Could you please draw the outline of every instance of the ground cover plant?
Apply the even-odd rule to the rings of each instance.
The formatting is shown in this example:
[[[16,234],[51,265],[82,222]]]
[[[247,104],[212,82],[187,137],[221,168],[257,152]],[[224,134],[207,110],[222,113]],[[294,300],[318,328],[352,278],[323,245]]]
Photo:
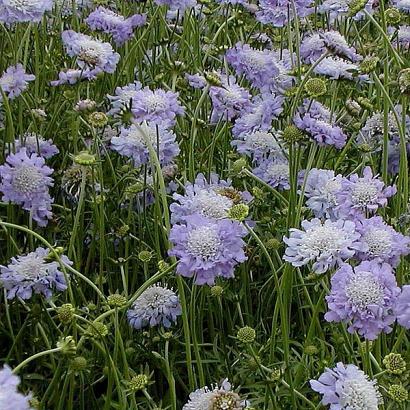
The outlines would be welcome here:
[[[410,3],[404,0],[149,0],[0,0],[0,410],[89,410],[168,409],[172,410],[309,409],[353,410],[408,409],[410,301],[410,219],[408,154],[410,150]]]

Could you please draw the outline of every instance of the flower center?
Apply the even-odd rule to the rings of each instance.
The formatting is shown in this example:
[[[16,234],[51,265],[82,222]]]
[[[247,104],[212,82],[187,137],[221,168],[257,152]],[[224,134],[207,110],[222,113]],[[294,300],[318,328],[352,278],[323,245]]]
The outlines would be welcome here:
[[[246,140],[247,143],[251,149],[258,149],[264,151],[272,150],[276,148],[276,142],[272,135],[268,133],[262,132],[256,132],[254,133],[249,135]]]
[[[34,192],[42,187],[44,183],[44,178],[42,174],[36,167],[30,166],[21,166],[14,171],[13,186],[15,189],[21,193],[25,193],[26,194]]]
[[[187,246],[188,252],[192,255],[203,259],[208,260],[216,256],[217,253],[221,244],[220,238],[214,228],[207,226],[203,226],[195,229],[189,233]]]
[[[233,201],[227,197],[216,193],[212,191],[200,191],[195,197],[194,202],[194,206],[195,210],[199,212],[203,215],[207,217],[218,219],[223,218],[227,216],[227,211],[233,206]]]
[[[373,256],[379,256],[388,254],[391,250],[392,244],[392,239],[391,234],[387,231],[383,229],[372,229],[364,235],[364,239],[369,248],[368,252]]]
[[[167,106],[165,101],[163,97],[155,94],[153,94],[146,97],[146,102],[148,107],[150,111],[156,111],[165,110],[166,106]]]
[[[95,41],[91,40],[86,40],[81,43],[81,49],[78,56],[80,60],[91,65],[98,65],[101,61],[104,52],[100,44]]]
[[[377,410],[379,402],[379,395],[377,389],[372,382],[368,380],[355,379],[352,379],[345,381],[342,394],[341,400],[342,408],[344,409],[348,408],[350,410]]]
[[[257,50],[253,50],[251,51],[243,54],[242,58],[244,62],[248,67],[246,68],[250,68],[254,71],[255,67],[258,69],[262,69],[265,67],[266,61],[265,55],[261,52],[258,52]]]
[[[152,146],[156,147],[157,145],[157,134],[147,127],[143,127],[144,136],[142,132],[138,127],[132,126],[130,129],[128,136],[132,141],[136,143],[141,145],[146,146],[146,138],[150,141]],[[158,139],[160,143],[161,142],[161,138],[159,133],[158,135]]]
[[[336,251],[340,249],[343,242],[345,238],[344,232],[334,227],[324,226],[319,226],[310,231],[307,232],[302,241],[302,247],[305,251],[317,253],[324,252]]]
[[[366,309],[370,305],[375,305],[383,303],[383,288],[381,284],[376,280],[370,272],[359,272],[353,276],[349,282],[346,287],[346,294],[350,302],[355,306],[360,309]]]
[[[18,266],[18,271],[17,273],[23,276],[28,280],[33,280],[48,276],[48,265],[41,259],[28,257],[25,259],[20,259]]]
[[[371,203],[375,200],[377,196],[378,190],[374,183],[370,181],[360,181],[355,184],[352,193],[352,201],[354,205],[361,206],[365,206]]]
[[[275,178],[281,178],[288,179],[289,177],[289,165],[284,163],[274,164],[276,163],[272,164],[268,167],[267,172],[268,177]]]
[[[218,391],[211,401],[210,406],[210,410],[240,410],[240,398],[235,392]]]
[[[326,193],[328,201],[331,205],[336,205],[337,201],[335,193],[340,189],[341,185],[340,181],[334,178],[327,181],[324,187],[324,189]]]

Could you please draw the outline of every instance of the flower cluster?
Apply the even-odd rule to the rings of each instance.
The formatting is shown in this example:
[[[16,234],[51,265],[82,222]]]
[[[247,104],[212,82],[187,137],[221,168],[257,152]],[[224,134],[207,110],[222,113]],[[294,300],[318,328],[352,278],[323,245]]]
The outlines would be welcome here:
[[[9,366],[5,365],[0,371],[0,408],[6,410],[31,410],[32,408],[30,404],[31,395],[25,396],[18,391],[18,387],[20,383],[19,377],[13,374],[12,370]]]
[[[27,89],[29,80],[34,82],[35,76],[30,74],[26,74],[24,67],[20,64],[16,64],[18,65],[8,67],[6,71],[2,75],[0,78],[0,89],[9,99],[13,99],[17,97],[24,91]],[[2,99],[2,94],[0,92],[0,103]]]

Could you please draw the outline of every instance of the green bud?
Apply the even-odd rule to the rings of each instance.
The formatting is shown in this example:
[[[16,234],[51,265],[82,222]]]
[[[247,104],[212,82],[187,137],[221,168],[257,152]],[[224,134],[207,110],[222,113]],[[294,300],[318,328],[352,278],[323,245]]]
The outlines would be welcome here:
[[[249,213],[249,206],[245,204],[241,203],[234,205],[230,208],[228,212],[228,216],[229,218],[234,220],[241,221],[245,220]]]
[[[373,111],[373,107],[374,108],[369,99],[362,97],[358,97],[357,99],[357,103],[363,108],[370,111]]]
[[[410,94],[410,68],[406,68],[406,69],[401,70],[398,75],[398,81],[399,87],[401,92],[405,94]]]
[[[243,169],[247,167],[247,162],[245,158],[240,158],[232,163],[232,173],[235,174],[239,174]]]
[[[276,238],[271,238],[266,241],[265,246],[268,250],[277,250],[281,246],[281,242]]]
[[[305,354],[311,356],[316,355],[318,352],[318,348],[316,346],[312,345],[307,345],[306,347],[305,345],[304,352]]]
[[[87,367],[87,359],[81,356],[77,356],[71,361],[70,365],[71,369],[75,371],[80,372],[86,369]]]
[[[237,337],[239,341],[245,344],[249,344],[255,341],[256,335],[256,333],[254,329],[248,326],[242,327],[244,328],[239,329],[237,333]]]
[[[215,72],[206,72],[205,71],[204,76],[209,85],[214,86],[221,86],[221,80],[219,75]]]
[[[107,297],[107,299],[108,305],[112,307],[120,307],[124,306],[127,302],[127,298],[120,294],[112,294]]]
[[[96,159],[95,155],[92,154],[87,151],[82,151],[74,157],[74,161],[76,164],[83,165],[93,165],[96,163]]]
[[[388,394],[391,398],[393,400],[399,403],[407,402],[408,398],[408,392],[405,387],[400,384],[392,384],[388,389]]]
[[[148,377],[144,374],[140,374],[135,376],[129,381],[129,387],[131,391],[136,392],[145,389],[147,386],[149,381]]]
[[[293,125],[289,125],[284,128],[282,135],[282,138],[285,142],[289,144],[293,143],[298,142],[304,139],[304,135],[302,131],[300,129]]]
[[[163,333],[162,336],[165,340],[169,340],[173,338],[173,333],[170,331]]]
[[[389,25],[394,26],[398,25],[401,21],[402,16],[399,10],[395,8],[389,8],[384,11],[386,23]]]
[[[149,251],[143,250],[145,251],[140,251],[138,255],[139,260],[145,263],[148,263],[152,258],[152,253]]]
[[[210,288],[211,295],[214,297],[221,297],[223,293],[224,290],[223,287],[218,285],[215,285]]]
[[[106,325],[101,322],[93,322],[93,323],[89,325],[86,331],[86,333],[90,336],[97,338],[98,337],[104,337],[108,335],[108,329]]]
[[[406,368],[406,363],[401,354],[397,353],[391,353],[387,355],[383,358],[383,363],[388,373],[393,374],[399,375],[405,372]]]
[[[348,9],[349,9],[348,15],[349,17],[353,17],[365,7],[368,1],[366,0],[351,0],[348,5]]]
[[[309,96],[315,98],[325,94],[327,91],[326,82],[323,80],[319,78],[311,78],[306,81],[304,88],[305,90]]]
[[[108,118],[106,114],[102,112],[92,112],[88,117],[88,121],[93,127],[98,128],[103,128],[108,122]]]
[[[58,308],[57,313],[59,319],[62,324],[66,325],[70,324],[73,320],[74,319],[75,309],[72,304],[68,303],[67,303]]]
[[[368,56],[364,58],[364,60],[360,63],[359,68],[361,73],[368,74],[374,72],[377,67],[379,60],[379,58],[375,56]]]
[[[158,263],[158,267],[159,271],[163,272],[167,270],[170,266],[166,261],[162,260],[161,259]]]
[[[72,336],[68,336],[61,339],[57,342],[57,348],[59,348],[61,353],[64,355],[70,356],[74,356],[76,354],[76,350],[77,348],[76,343],[73,337]]]

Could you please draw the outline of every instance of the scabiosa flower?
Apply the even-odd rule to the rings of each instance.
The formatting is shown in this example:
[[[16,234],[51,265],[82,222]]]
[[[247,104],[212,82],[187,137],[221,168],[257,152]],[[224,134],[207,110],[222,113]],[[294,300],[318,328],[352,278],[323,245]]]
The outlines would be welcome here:
[[[63,69],[58,75],[58,80],[50,81],[50,85],[53,86],[65,85],[66,84],[72,85],[82,80],[91,80],[96,78],[96,74],[95,70],[91,71],[87,70],[73,69]]]
[[[207,83],[205,77],[199,74],[198,73],[194,74],[185,73],[185,78],[188,82],[190,86],[196,89],[202,89],[206,87]]]
[[[356,79],[359,81],[368,81],[369,77],[367,74],[353,74],[358,73],[359,67],[358,65],[347,61],[343,59],[338,57],[328,56],[318,63],[313,70],[313,72],[319,75],[323,75],[328,77],[332,79],[345,79],[352,80]]]
[[[410,49],[410,26],[406,25],[402,25],[398,27],[397,36],[397,43],[401,46],[406,49]]]
[[[132,106],[131,110],[135,121],[138,122],[148,121],[146,122],[157,124],[165,128],[169,128],[176,124],[176,115],[184,115],[184,109],[181,105],[178,99],[179,94],[171,91],[165,91],[161,89],[150,90],[147,86],[137,92],[135,98],[132,102]]]
[[[275,153],[282,154],[281,148],[278,143],[275,137],[272,133],[260,131],[256,131],[249,134],[244,135],[243,139],[234,139],[231,143],[232,146],[236,147],[238,153],[248,155],[246,156],[252,157],[256,160],[260,159],[271,153]]]
[[[264,24],[271,24],[275,27],[283,27],[295,18],[308,16],[315,11],[311,0],[295,0],[293,8],[291,0],[259,0],[259,11],[256,12],[256,16],[257,20]]]
[[[349,177],[342,180],[342,185],[340,190],[337,194],[338,205],[336,209],[339,215],[352,217],[362,215],[366,213],[374,213],[380,207],[385,207],[387,204],[387,199],[395,194],[397,190],[395,186],[391,186],[385,187],[384,183],[374,175],[371,169],[368,165],[363,171],[363,177],[359,177],[358,174],[354,174]]]
[[[100,6],[92,12],[85,20],[86,24],[93,30],[98,30],[108,34],[111,34],[114,41],[117,45],[122,45],[133,37],[133,30],[137,27],[143,26],[146,22],[146,15],[135,14],[128,18],[126,18],[104,7]]]
[[[348,264],[343,264],[331,278],[331,293],[326,298],[328,306],[328,311],[325,315],[325,319],[330,322],[338,322],[349,323],[348,332],[353,333],[357,331],[362,336],[369,340],[375,340],[381,332],[388,333],[392,330],[391,326],[395,320],[393,309],[400,291],[390,264],[374,261],[365,261],[353,268]]]
[[[59,149],[56,147],[51,139],[46,140],[40,135],[33,133],[26,133],[19,139],[15,140],[15,148],[17,152],[20,148],[25,147],[28,155],[35,153],[44,158],[48,159],[59,153]]]
[[[267,158],[257,162],[257,166],[253,169],[253,173],[260,178],[265,182],[274,188],[277,188],[282,190],[286,190],[290,189],[289,180],[289,164],[286,158],[282,155],[271,155]]]
[[[352,364],[345,365],[339,361],[334,369],[326,368],[325,372],[320,376],[318,380],[311,380],[310,383],[312,389],[323,396],[321,403],[324,405],[330,405],[329,410],[378,410],[380,404],[382,404],[382,397],[378,389],[377,382],[373,380],[369,380],[368,376],[356,366]]]
[[[39,247],[35,251],[28,254],[11,259],[11,263],[7,266],[0,266],[0,282],[7,291],[7,298],[12,299],[16,297],[23,299],[30,299],[34,293],[43,295],[47,298],[51,297],[54,290],[59,291],[64,291],[67,287],[65,278],[59,263],[48,258],[53,255],[49,249]],[[61,255],[61,263],[72,266],[72,262],[66,256]]]
[[[2,200],[6,202],[11,202],[22,206],[24,210],[29,211],[35,221],[41,226],[47,225],[47,219],[51,218],[51,204],[53,201],[49,193],[49,187],[53,185],[53,180],[50,176],[54,170],[45,165],[45,159],[35,154],[28,155],[26,148],[22,148],[17,153],[8,155],[6,159],[6,163],[0,166],[0,178],[1,176],[0,190],[3,194]]]
[[[51,10],[53,5],[52,0],[24,0],[0,0],[0,22],[8,24],[26,22],[36,23],[40,22],[45,12]]]
[[[238,191],[231,186],[231,181],[220,180],[217,174],[211,174],[209,183],[203,174],[198,174],[193,184],[189,183],[185,184],[185,195],[174,193],[173,198],[175,202],[170,205],[171,217],[172,224],[184,222],[188,216],[198,214],[211,219],[220,219],[228,217],[228,212],[232,206],[241,203],[248,203],[252,198],[248,192],[242,192]]]
[[[345,145],[347,137],[339,126],[335,125],[330,110],[325,107],[317,101],[305,100],[302,107],[300,107],[297,114],[295,115],[294,120],[295,125],[300,129],[305,131],[321,146],[327,146],[325,145],[335,146],[335,148],[340,149]]]
[[[301,44],[300,53],[302,58],[305,63],[312,64],[318,60],[321,56],[327,52],[330,52],[335,55],[341,57],[346,58],[354,62],[360,61],[363,58],[358,54],[354,48],[349,46],[345,38],[337,31],[332,30],[328,31],[316,33],[309,36],[305,37]]]
[[[306,180],[304,194],[308,199],[306,202],[307,207],[312,210],[316,218],[320,218],[323,217],[335,219],[335,214],[334,210],[337,204],[336,192],[338,192],[341,187],[341,181],[343,177],[340,175],[335,175],[333,170],[318,169],[314,168],[309,171]]]
[[[402,12],[410,14],[410,4],[408,0],[392,0],[392,6],[393,6]]]
[[[141,125],[132,125],[128,128],[122,127],[120,135],[111,138],[111,143],[112,149],[127,157],[131,157],[136,167],[149,162],[150,157],[149,152],[149,148],[147,144],[148,139],[158,156],[161,164],[169,164],[179,154],[179,147],[174,133],[170,130],[158,127],[153,124],[148,124],[144,123]]]
[[[130,111],[133,102],[137,96],[137,92],[142,88],[141,82],[136,81],[121,87],[116,87],[114,96],[109,95],[107,96],[110,101],[110,109],[106,114],[114,116],[121,115],[125,112]]]
[[[355,222],[349,221],[345,221],[340,219],[334,222],[328,219],[323,222],[320,219],[316,218],[310,221],[304,220],[301,224],[303,230],[291,228],[289,238],[285,237],[283,239],[287,246],[283,259],[296,267],[303,266],[314,260],[312,267],[314,272],[319,273],[323,273],[349,259],[354,256],[356,251],[360,245],[359,241],[360,235],[356,230]]]
[[[353,1],[349,0],[325,0],[322,4],[318,6],[318,14],[329,13],[329,20],[332,24],[339,16],[345,16],[351,13],[352,10],[349,8],[349,4]],[[376,9],[377,4],[375,0],[369,0],[366,4],[364,8],[369,14],[373,14],[375,7]],[[361,9],[353,16],[353,20],[359,21],[363,19],[366,15]]]
[[[186,277],[194,277],[196,284],[201,285],[205,284],[212,285],[214,284],[216,277],[230,278],[234,277],[234,269],[237,264],[247,260],[243,249],[245,244],[242,239],[246,234],[246,230],[237,222],[226,219],[216,220],[211,220],[199,215],[193,215],[185,218],[186,225],[176,224],[172,227],[170,234],[170,240],[173,245],[172,249],[169,251],[169,255],[177,257],[179,261],[177,268],[177,273]]]
[[[53,0],[54,5],[57,9],[57,13],[59,13],[64,16],[68,16],[74,14],[80,14],[83,10],[88,8],[92,6],[94,0]]]
[[[169,7],[171,12],[172,11],[174,12],[178,11],[183,14],[185,10],[195,7],[197,4],[196,0],[155,0],[156,5],[165,5]]]
[[[181,315],[182,312],[178,296],[176,294],[172,289],[157,284],[147,288],[135,301],[132,306],[127,312],[127,317],[130,325],[136,329],[141,329],[148,326],[152,327],[160,325],[169,328],[173,322],[176,323],[177,317]]]
[[[20,380],[18,376],[14,375],[10,367],[5,365],[0,371],[0,408],[3,410],[31,410],[32,408],[30,404],[31,395],[25,396],[18,391],[18,387],[20,383]]]
[[[244,410],[247,406],[246,401],[241,400],[240,396],[232,390],[231,385],[226,378],[221,384],[221,386],[217,385],[211,386],[211,390],[206,386],[196,390],[194,392],[190,393],[188,402],[183,406],[182,410],[206,410],[210,409],[217,410]]]
[[[406,329],[410,329],[410,285],[403,285],[401,293],[398,297],[394,309],[395,316],[397,317],[397,322]]]
[[[9,99],[13,99],[19,96],[22,92],[26,90],[28,86],[28,82],[34,80],[35,76],[30,74],[26,74],[24,67],[20,64],[16,64],[18,65],[8,67],[5,71],[0,78],[0,87]],[[0,93],[0,101],[2,100],[2,96]]]
[[[243,137],[244,135],[259,131],[269,131],[272,127],[272,121],[282,113],[284,98],[281,96],[276,96],[270,93],[265,93],[254,97],[253,97],[252,101],[240,115],[236,120],[232,130],[233,135],[236,137]]]
[[[396,267],[400,261],[400,256],[410,254],[410,238],[396,231],[390,226],[384,222],[383,218],[379,216],[375,216],[369,219],[359,219],[357,222],[357,230],[361,233],[362,251],[357,253],[357,257],[361,260],[375,260],[379,262],[385,262],[389,264],[393,267]]]
[[[79,67],[84,71],[89,71],[94,75],[102,72],[111,73],[115,72],[117,64],[120,58],[119,54],[115,52],[110,44],[106,42],[102,42],[82,33],[78,33],[72,30],[66,30],[61,33],[63,44],[69,57],[76,57],[76,61]]]

